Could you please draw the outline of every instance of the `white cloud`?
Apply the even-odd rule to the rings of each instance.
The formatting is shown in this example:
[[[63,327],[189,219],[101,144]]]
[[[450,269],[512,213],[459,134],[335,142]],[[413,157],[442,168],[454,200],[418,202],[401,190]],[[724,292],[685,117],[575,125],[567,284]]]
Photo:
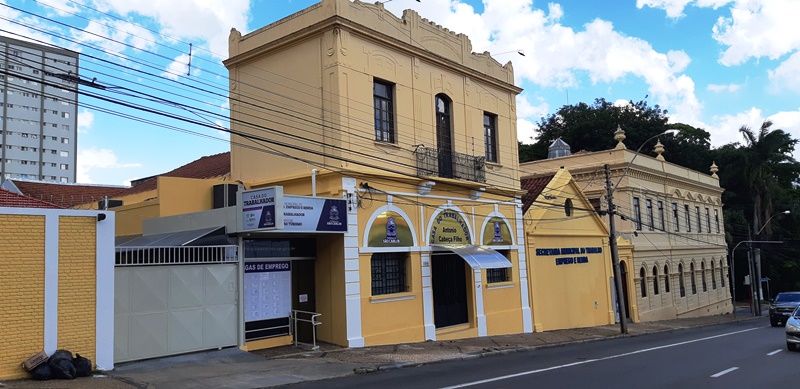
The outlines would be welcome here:
[[[248,0],[226,0],[223,7],[218,1],[198,0],[164,0],[142,1],[118,0],[97,0],[97,7],[104,11],[111,11],[127,17],[142,16],[152,19],[159,27],[163,39],[169,38],[195,43],[195,45],[211,51],[212,55],[218,58],[227,58],[228,48],[227,38],[232,27],[243,32],[247,31],[247,16],[250,4]],[[188,45],[184,50],[188,52]]]
[[[717,93],[726,92],[735,92],[740,89],[741,85],[732,83],[732,84],[723,85],[719,84],[711,84],[707,85],[707,90]]]
[[[653,8],[660,8],[665,10],[668,17],[676,19],[685,16],[683,12],[686,6],[694,2],[697,7],[711,7],[716,9],[732,1],[733,0],[650,0],[637,0],[636,6],[640,9],[646,6]]]
[[[793,92],[800,93],[800,51],[796,52],[781,64],[774,70],[768,71],[768,75],[773,89],[778,90],[785,90]]]
[[[86,133],[92,127],[94,120],[94,114],[90,111],[85,109],[78,113],[77,123],[78,121],[78,129],[79,133]]]
[[[517,135],[518,141],[528,144],[532,143],[535,139],[537,125],[535,124],[539,119],[548,115],[550,108],[548,104],[541,98],[537,99],[538,105],[532,104],[527,94],[517,95],[516,103],[517,119]]]
[[[720,59],[721,64],[728,66],[741,64],[751,58],[767,57],[771,59],[777,59],[800,48],[800,36],[797,32],[797,17],[800,13],[800,2],[793,0],[738,0],[731,8],[731,17],[720,17],[713,28],[713,38],[727,47]]]
[[[189,56],[185,54],[181,54],[174,59],[168,66],[165,72],[160,75],[177,81],[179,77],[187,75],[189,70],[188,66],[189,62]]]
[[[114,169],[140,167],[142,164],[134,163],[125,164],[119,163],[118,158],[114,152],[108,149],[89,148],[79,150],[77,156],[77,162],[76,181],[80,183],[94,183],[90,176],[94,169]],[[126,183],[119,183],[123,185],[130,185],[130,180]]]
[[[800,108],[794,111],[782,111],[766,117],[761,110],[752,106],[749,110],[732,115],[725,115],[714,118],[714,124],[705,128],[714,135],[711,143],[715,146],[736,142],[742,142],[743,139],[739,132],[740,126],[748,126],[753,129],[758,129],[765,120],[773,121],[772,130],[780,129],[791,134],[794,139],[800,139]],[[796,150],[796,156],[800,151]]]
[[[37,0],[37,2],[48,7],[47,12],[50,13],[54,13],[60,16],[68,16],[72,13],[76,13],[79,12],[79,8],[72,1],[68,0]]]

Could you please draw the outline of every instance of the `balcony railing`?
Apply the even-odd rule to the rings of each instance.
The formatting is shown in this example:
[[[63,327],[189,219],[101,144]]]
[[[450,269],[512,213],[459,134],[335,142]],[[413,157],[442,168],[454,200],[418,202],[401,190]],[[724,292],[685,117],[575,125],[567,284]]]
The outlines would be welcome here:
[[[482,156],[478,157],[453,152],[445,153],[434,148],[420,147],[414,151],[417,162],[417,177],[433,177],[452,178],[476,182],[486,182],[485,169],[485,157]]]

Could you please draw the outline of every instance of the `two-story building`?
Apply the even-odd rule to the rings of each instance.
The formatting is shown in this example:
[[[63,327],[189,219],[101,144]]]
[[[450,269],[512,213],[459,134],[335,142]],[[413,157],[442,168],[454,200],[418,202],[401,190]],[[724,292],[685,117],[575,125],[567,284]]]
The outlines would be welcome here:
[[[224,62],[230,72],[231,126],[231,180],[243,183],[244,209],[276,194],[272,187],[281,187],[283,194],[344,200],[312,210],[308,203],[284,201],[283,226],[259,223],[238,232],[246,269],[272,269],[270,262],[289,262],[293,280],[291,309],[320,313],[316,336],[321,340],[350,347],[528,332],[532,331],[520,198],[515,101],[518,92],[511,64],[500,64],[487,53],[474,53],[467,36],[454,33],[408,10],[399,19],[381,5],[345,0],[326,0],[246,35],[232,29],[229,41],[230,57]],[[244,303],[247,347],[265,347],[290,341],[258,328],[271,325],[263,305]],[[320,213],[322,227],[295,229],[308,216],[304,210]],[[266,293],[261,286],[245,281],[244,296]],[[270,211],[256,207],[255,213],[242,210],[249,217],[271,218]],[[298,256],[264,247],[297,246]],[[347,228],[327,228],[346,219]]]
[[[661,143],[657,141],[652,149],[656,156],[651,158],[646,151],[639,154],[627,148],[623,142],[625,138],[624,131],[619,130],[612,135],[619,142],[614,149],[594,152],[583,152],[520,164],[523,174],[539,175],[566,167],[598,211],[608,210],[606,181],[604,169],[607,164],[611,183],[617,186],[612,195],[618,216],[615,223],[618,242],[625,244],[629,241],[633,248],[632,253],[621,250],[619,256],[627,316],[638,322],[729,313],[733,310],[729,288],[725,286],[729,280],[721,197],[723,190],[719,185],[718,168],[712,161],[708,175],[668,162],[662,155],[665,151]]]

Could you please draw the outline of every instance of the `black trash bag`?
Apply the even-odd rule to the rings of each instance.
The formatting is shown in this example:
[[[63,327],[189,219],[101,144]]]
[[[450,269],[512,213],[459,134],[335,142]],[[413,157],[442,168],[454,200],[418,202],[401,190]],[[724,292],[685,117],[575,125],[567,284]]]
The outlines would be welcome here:
[[[58,350],[49,358],[48,362],[51,368],[52,378],[61,379],[71,379],[75,378],[76,370],[72,362],[73,356],[71,352],[66,350]]]
[[[72,361],[76,371],[75,377],[86,377],[91,376],[92,372],[92,363],[90,359],[80,356],[80,354],[76,353],[76,357]]]
[[[52,371],[50,366],[46,360],[35,367],[29,372],[34,380],[48,380],[52,378]]]

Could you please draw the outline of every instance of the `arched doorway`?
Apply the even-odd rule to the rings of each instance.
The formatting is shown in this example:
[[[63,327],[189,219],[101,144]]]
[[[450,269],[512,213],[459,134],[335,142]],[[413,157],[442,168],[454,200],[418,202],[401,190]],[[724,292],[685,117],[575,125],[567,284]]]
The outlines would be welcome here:
[[[445,94],[438,94],[435,98],[436,120],[436,128],[437,140],[439,177],[448,178],[453,178],[453,172],[452,138],[451,119],[451,101]]]
[[[628,296],[629,296],[628,289],[628,276],[627,267],[624,260],[619,262],[620,272],[620,276],[622,284],[623,292],[623,298],[625,310],[626,317],[630,320],[631,319],[630,312],[630,304]]]

